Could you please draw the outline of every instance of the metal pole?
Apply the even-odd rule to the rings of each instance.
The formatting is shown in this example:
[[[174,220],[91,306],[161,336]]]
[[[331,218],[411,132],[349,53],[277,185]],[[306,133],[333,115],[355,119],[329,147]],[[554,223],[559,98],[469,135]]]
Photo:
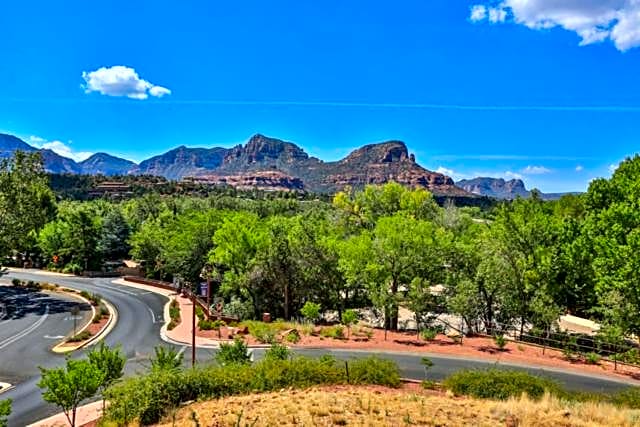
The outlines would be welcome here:
[[[195,322],[196,316],[196,301],[195,294],[193,291],[191,295],[192,299],[192,367],[196,366],[195,365],[196,357],[196,320]]]

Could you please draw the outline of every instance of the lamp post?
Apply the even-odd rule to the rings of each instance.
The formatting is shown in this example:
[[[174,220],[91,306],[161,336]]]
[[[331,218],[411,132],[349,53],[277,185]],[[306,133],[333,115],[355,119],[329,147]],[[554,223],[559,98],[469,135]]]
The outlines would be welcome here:
[[[196,366],[195,365],[196,357],[196,303],[196,298],[195,293],[192,288],[191,294],[192,304],[192,367]]]

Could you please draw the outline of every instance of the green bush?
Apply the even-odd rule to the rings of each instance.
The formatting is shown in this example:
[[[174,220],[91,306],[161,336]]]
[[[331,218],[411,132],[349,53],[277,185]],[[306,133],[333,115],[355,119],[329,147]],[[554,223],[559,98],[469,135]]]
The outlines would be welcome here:
[[[1,400],[0,403],[0,427],[7,427],[8,424],[7,421],[8,416],[11,414],[11,406],[12,402],[11,398],[6,400]]]
[[[301,357],[284,360],[270,358],[262,360],[254,364],[233,364],[222,366],[210,366],[193,369],[183,372],[153,372],[144,376],[130,378],[116,384],[108,389],[105,396],[109,403],[105,413],[104,421],[120,425],[137,422],[143,425],[155,423],[171,410],[188,401],[217,399],[225,396],[279,390],[290,387],[305,388],[316,385],[344,384],[346,380],[345,366],[336,364],[332,356],[319,359],[312,359]],[[395,385],[399,384],[399,376],[396,366],[391,362],[373,358],[357,361],[353,361],[349,363],[350,376],[357,379],[356,383],[365,384]]]
[[[198,319],[203,320],[205,319],[205,315],[204,311],[200,306],[196,306],[196,317],[197,315]]]
[[[177,372],[182,369],[183,353],[181,353],[173,347],[168,347],[156,346],[154,349],[154,357],[150,359],[151,365],[151,370],[156,371]]]
[[[97,324],[98,322],[99,324],[102,319],[102,315],[100,313],[96,313],[92,320],[92,323]]]
[[[344,338],[344,327],[340,325],[336,325],[334,326],[322,328],[321,332],[320,330],[320,335],[325,338],[342,339]]]
[[[15,286],[22,286],[23,284],[21,280],[16,278],[13,278],[11,281],[12,285]]]
[[[506,339],[505,339],[504,335],[500,334],[499,335],[495,335],[493,339],[495,344],[498,348],[498,349],[503,350],[505,347],[507,343]]]
[[[170,321],[170,322],[167,327],[168,330],[171,330],[177,326],[180,322],[180,307],[178,301],[174,299],[174,300],[171,301],[169,309]]]
[[[82,266],[76,263],[67,263],[62,270],[63,273],[68,274],[72,274],[79,275],[83,270]]]
[[[215,329],[214,324],[214,322],[215,321],[202,319],[198,321],[198,328],[202,330],[211,330]]]
[[[519,397],[524,393],[533,399],[539,399],[547,391],[556,394],[560,391],[559,386],[551,380],[531,375],[524,372],[493,369],[487,370],[466,370],[457,372],[446,379],[443,384],[445,388],[450,390],[457,395],[463,395],[480,398],[505,400],[511,397]]]
[[[290,331],[285,337],[286,341],[290,343],[295,344],[299,342],[300,340],[300,334],[296,331]]]
[[[88,339],[92,336],[91,332],[87,330],[84,331],[74,336],[71,337],[66,341],[71,343],[84,341]]]
[[[101,306],[99,311],[101,316],[106,316],[110,315],[110,313],[106,306],[102,305]]]
[[[317,322],[320,317],[320,311],[321,307],[320,304],[315,303],[310,301],[306,301],[300,312],[304,318],[313,323]]]
[[[274,343],[265,353],[265,359],[287,360],[292,356],[292,352],[285,346],[278,343]]]
[[[257,340],[262,343],[267,344],[271,344],[275,342],[278,331],[278,327],[276,325],[257,321],[245,321],[240,324],[247,327],[250,334]]]
[[[587,364],[590,364],[595,365],[599,364],[601,357],[600,355],[594,352],[590,352],[586,354],[585,355],[585,360]]]
[[[242,339],[236,338],[232,344],[228,343],[222,343],[218,351],[215,356],[215,360],[222,366],[233,364],[246,364],[250,363],[250,356],[247,344]]]
[[[424,340],[428,341],[432,341],[436,338],[438,333],[437,330],[430,328],[426,328],[428,329],[423,329],[421,332],[421,336]]]
[[[391,361],[373,356],[348,362],[349,376],[349,382],[352,384],[375,384],[393,387],[398,387],[400,384],[400,374],[397,365]]]
[[[625,407],[633,409],[640,409],[640,387],[630,387],[626,389],[615,394],[610,398],[611,402],[619,406]]]

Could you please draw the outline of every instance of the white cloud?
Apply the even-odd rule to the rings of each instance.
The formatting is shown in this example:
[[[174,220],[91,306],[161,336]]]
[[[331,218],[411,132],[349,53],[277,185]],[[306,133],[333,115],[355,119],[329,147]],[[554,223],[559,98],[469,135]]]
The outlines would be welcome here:
[[[617,164],[610,164],[608,167],[608,169],[610,173],[614,173],[617,169],[619,165]]]
[[[36,136],[29,136],[28,141],[33,147],[44,149],[48,149],[60,155],[74,160],[75,161],[81,161],[86,159],[92,155],[92,152],[75,152],[69,145],[72,145],[71,140],[66,144],[58,140],[48,141],[46,139]]]
[[[503,173],[505,177],[511,179],[523,179],[523,175],[522,174],[510,171],[507,171]]]
[[[584,168],[582,165],[578,165],[575,167],[575,171],[577,172],[581,172],[585,169]]]
[[[473,22],[478,22],[483,20],[486,19],[487,15],[487,8],[483,5],[475,5],[471,7],[470,20]]]
[[[460,181],[458,180],[469,178],[469,176],[463,173],[457,172],[451,169],[441,166],[434,171],[437,173],[439,173],[450,177],[454,179],[454,181]]]
[[[507,16],[507,12],[505,9],[501,8],[490,8],[488,18],[489,22],[494,23],[498,23],[503,22],[506,20]]]
[[[509,16],[513,22],[538,30],[559,27],[574,32],[581,38],[580,46],[611,40],[619,51],[624,51],[640,46],[640,0],[504,0],[495,7],[491,7],[481,4],[476,5],[471,8],[471,20],[475,22],[486,20],[493,23],[506,21]],[[484,11],[484,13],[477,12],[474,19],[474,11]]]
[[[85,81],[84,87],[85,93],[98,92],[103,95],[118,97],[125,97],[142,100],[147,99],[150,95],[154,97],[160,97],[171,94],[171,91],[167,88],[155,85],[145,80],[140,78],[136,71],[132,68],[124,66],[113,66],[111,67],[102,67],[94,71],[87,72],[83,72],[82,76]]]
[[[528,165],[520,171],[522,174],[529,175],[536,175],[547,174],[552,172],[551,170],[543,166],[536,166]]]

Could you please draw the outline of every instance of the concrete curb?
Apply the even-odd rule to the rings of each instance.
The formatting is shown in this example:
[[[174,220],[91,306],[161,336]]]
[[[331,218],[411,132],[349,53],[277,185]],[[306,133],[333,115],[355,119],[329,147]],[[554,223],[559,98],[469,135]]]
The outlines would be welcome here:
[[[8,391],[14,388],[13,384],[0,382],[0,395],[3,393]]]
[[[63,290],[64,288],[71,289],[71,288],[61,286],[56,292],[62,293],[80,300],[88,304],[91,308],[92,312],[91,317],[87,323],[83,327],[76,331],[76,335],[81,333],[85,330],[91,325],[92,321],[96,314],[96,308],[92,305],[90,301],[82,296],[78,293],[65,291]],[[66,351],[61,351],[57,348],[65,344],[66,337],[64,340],[54,346],[51,350],[55,353],[64,353],[73,351],[78,348],[72,348]]]
[[[61,342],[52,348],[53,353],[69,353],[95,344],[104,338],[115,326],[117,322],[118,314],[114,306],[103,298],[102,301],[109,312],[110,316],[108,321],[98,333],[94,335],[88,340],[81,343],[75,346],[65,346],[66,341]],[[78,334],[87,329],[92,323],[96,313],[95,306],[91,305],[93,314],[91,319],[81,330],[77,332]],[[87,301],[90,305],[90,301],[84,300]]]

